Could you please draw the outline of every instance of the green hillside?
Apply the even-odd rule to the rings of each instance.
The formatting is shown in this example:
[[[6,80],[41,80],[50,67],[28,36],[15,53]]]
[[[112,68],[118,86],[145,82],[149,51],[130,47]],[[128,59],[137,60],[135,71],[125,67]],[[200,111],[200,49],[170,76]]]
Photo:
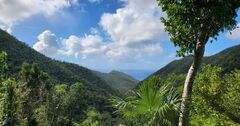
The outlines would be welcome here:
[[[240,122],[238,107],[239,100],[239,86],[240,52],[240,44],[226,49],[212,56],[204,57],[202,66],[199,73],[194,81],[194,85],[193,89],[192,100],[193,107],[191,111],[192,115],[191,116],[191,123],[196,125],[209,124],[219,125],[226,126],[224,125],[238,126]],[[178,94],[182,94],[184,81],[185,81],[185,76],[190,66],[193,58],[189,56],[178,60],[173,61],[153,74],[148,77],[138,85],[137,89],[141,88],[143,84],[156,77],[160,80],[160,84],[165,85],[170,85],[174,87],[178,92]],[[203,65],[205,64],[211,64],[209,65]],[[218,123],[214,123],[215,120]],[[237,101],[238,103],[233,103]]]
[[[63,83],[68,84],[72,84],[79,81],[84,81],[85,83],[84,87],[85,85],[86,92],[89,92],[89,99],[87,100],[89,105],[94,105],[97,109],[101,110],[110,109],[106,107],[110,105],[108,100],[109,96],[114,95],[118,95],[115,90],[110,87],[107,83],[95,74],[90,70],[88,69],[75,64],[64,62],[58,61],[47,57],[39,53],[22,42],[19,41],[14,37],[10,35],[4,31],[0,30],[0,51],[4,51],[7,52],[8,56],[9,69],[10,73],[8,74],[13,74],[18,73],[20,67],[23,62],[33,63],[37,63],[39,65],[40,69],[48,73],[53,82],[61,84]]]
[[[109,85],[116,90],[117,90],[123,94],[124,94],[129,91],[129,90],[134,88],[138,83],[139,81],[128,75],[122,72],[116,71],[111,71],[110,73],[106,73],[96,72],[98,71],[94,72],[101,78],[105,80],[108,84]]]
[[[210,64],[216,66],[222,67],[223,68],[223,72],[226,73],[234,69],[240,69],[240,45],[235,46],[230,48],[228,48],[214,55],[208,57],[204,57],[203,62],[205,64]],[[166,76],[169,74],[174,73],[187,73],[188,70],[192,62],[192,57],[188,56],[189,57],[181,58],[183,59],[173,61],[153,74],[153,75],[157,75]]]
[[[214,55],[204,58],[203,61],[204,64],[212,64],[210,65],[202,65],[202,67],[194,82],[192,97],[192,104],[190,118],[190,125],[198,126],[202,125],[225,126],[237,126],[240,124],[239,107],[239,98],[240,62],[240,45],[239,45],[226,49]],[[138,91],[137,95],[131,95],[123,100],[118,100],[115,105],[122,103],[129,106],[124,108],[119,107],[118,109],[122,111],[123,114],[131,114],[133,115],[138,112],[139,108],[146,113],[145,119],[150,113],[144,111],[147,106],[151,107],[155,105],[160,102],[150,102],[155,100],[158,101],[162,101],[158,98],[157,94],[162,94],[158,92],[164,92],[163,89],[173,89],[177,92],[172,99],[176,98],[180,98],[183,91],[183,85],[185,80],[186,74],[190,66],[192,61],[192,57],[188,56],[179,60],[175,60],[142,81],[135,88],[135,90]],[[172,124],[177,126],[178,122],[178,115],[171,111],[172,112],[165,112],[172,116],[166,118],[172,119]],[[140,125],[146,122],[146,120],[142,121],[142,118],[140,118],[134,123]],[[131,103],[137,103],[137,102],[145,104],[139,104],[131,108]],[[160,91],[155,87],[160,87]],[[157,110],[157,113],[163,109]],[[176,106],[180,106],[180,103],[176,105]],[[129,110],[124,112],[124,109]],[[164,98],[165,101],[168,98]],[[132,109],[127,109],[129,107]],[[156,120],[159,121],[160,119]]]

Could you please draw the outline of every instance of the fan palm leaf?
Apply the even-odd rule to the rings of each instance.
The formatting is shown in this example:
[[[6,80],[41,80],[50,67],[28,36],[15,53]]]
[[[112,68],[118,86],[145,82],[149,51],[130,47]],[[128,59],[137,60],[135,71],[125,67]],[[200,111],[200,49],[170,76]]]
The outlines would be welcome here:
[[[173,116],[170,115],[172,114],[176,115],[178,111],[180,100],[180,98],[178,92],[177,94],[175,89],[167,84],[165,85],[160,83],[162,82],[159,78],[155,77],[154,77],[143,83],[140,87],[139,91],[133,93],[135,94],[124,99],[115,97],[113,98],[112,99],[113,106],[118,109],[116,112],[121,113],[125,118],[130,120],[133,119],[137,119],[135,120],[140,121],[144,122],[141,124],[150,125],[163,125],[163,126],[172,124]]]

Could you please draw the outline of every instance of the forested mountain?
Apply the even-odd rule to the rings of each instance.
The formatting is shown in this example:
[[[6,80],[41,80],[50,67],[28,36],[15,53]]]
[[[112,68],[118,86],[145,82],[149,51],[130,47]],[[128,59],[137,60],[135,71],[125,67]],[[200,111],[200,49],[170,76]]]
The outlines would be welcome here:
[[[223,68],[223,72],[226,73],[234,69],[240,69],[240,45],[238,45],[226,49],[214,55],[206,57],[204,57],[203,62],[203,64],[210,64],[214,66],[218,66]],[[157,75],[166,76],[169,74],[174,73],[187,73],[192,61],[192,57],[190,56],[183,58],[182,59],[173,61],[153,74],[153,75]]]
[[[58,61],[47,57],[39,53],[33,49],[22,42],[19,41],[14,37],[10,35],[6,32],[2,30],[0,30],[0,51],[4,51],[7,53],[9,68],[9,74],[12,75],[17,74],[23,62],[32,63],[37,63],[41,70],[45,71],[49,75],[51,80],[55,83],[60,84],[72,84],[78,82],[84,82],[84,84],[86,91],[89,95],[87,101],[89,105],[92,105],[96,107],[96,109],[100,110],[100,111],[104,110],[109,109],[108,98],[112,95],[118,95],[115,90],[110,87],[106,82],[90,70],[81,66],[75,64],[64,62]]]
[[[11,117],[15,119],[20,120],[21,124],[27,118],[30,124],[32,119],[41,125],[54,125],[83,124],[79,126],[93,125],[94,124],[110,126],[114,124],[121,124],[141,126],[145,123],[151,123],[154,125],[164,122],[170,122],[177,125],[178,113],[173,106],[179,106],[180,96],[185,75],[190,65],[192,59],[190,56],[179,60],[175,60],[158,71],[143,82],[138,91],[131,96],[125,99],[119,98],[138,83],[134,78],[124,73],[116,71],[105,73],[90,70],[79,65],[55,60],[47,57],[39,53],[2,30],[0,30],[0,59],[5,60],[4,55],[1,51],[5,51],[7,55],[7,63],[9,67],[6,74],[0,68],[0,73],[4,74],[0,79],[5,80],[0,84],[3,84],[1,88],[4,99],[0,104],[4,110],[13,110],[7,113],[17,113]],[[240,124],[238,104],[239,104],[239,70],[234,71],[234,69],[240,69],[240,53],[238,52],[240,45],[223,50],[223,51],[217,54],[204,58],[203,64],[212,64],[214,66],[203,66],[202,71],[196,78],[193,97],[194,112],[191,116],[191,124],[201,124],[206,121],[210,124],[215,123],[220,126]],[[125,116],[121,117],[121,114],[113,113],[117,108]],[[111,107],[110,96],[119,96],[112,100],[113,107]],[[13,91],[17,94],[9,95],[8,89]],[[9,120],[3,115],[1,115],[3,120]],[[153,75],[159,75],[165,78],[160,78]],[[12,103],[11,107],[4,103]],[[5,75],[8,75],[9,79],[5,79]],[[23,105],[18,109],[17,105]],[[22,114],[19,110],[28,114]],[[159,116],[155,113],[163,113]],[[126,115],[130,118],[125,120]],[[224,75],[221,73],[229,73]],[[50,81],[48,84],[48,76]],[[218,66],[222,68],[213,67]],[[27,93],[25,89],[29,90]],[[37,100],[38,104],[35,104]],[[207,101],[206,103],[201,101]]]
[[[192,102],[194,107],[191,108],[190,121],[191,125],[209,125],[213,124],[215,126],[226,126],[224,125],[238,126],[240,122],[238,105],[240,101],[238,95],[239,97],[240,60],[240,44],[226,49],[212,56],[204,57],[202,66],[199,73],[196,78],[194,82],[195,87],[193,87],[193,98]],[[144,103],[144,106],[146,101],[154,101],[155,99],[154,89],[148,89],[154,86],[145,87],[154,83],[159,86],[163,89],[171,87],[176,90],[179,98],[180,98],[183,90],[183,86],[185,79],[186,73],[190,66],[192,61],[192,57],[188,56],[179,60],[175,60],[153,74],[148,77],[139,84],[136,90],[138,90],[141,95],[140,96],[145,94],[154,96],[151,100],[147,99]],[[125,99],[129,103],[133,103],[131,96]],[[123,109],[119,107],[123,112],[126,111],[126,115],[129,115],[127,107]],[[117,104],[122,103],[128,104],[124,101],[118,100]],[[177,118],[172,118],[176,121],[170,121],[173,123],[178,122]],[[129,112],[133,113],[137,113],[137,109]],[[142,99],[138,99],[133,102],[137,101],[145,100],[144,97]],[[138,124],[141,119],[137,119],[136,123]],[[147,121],[145,120],[138,125],[140,125]],[[152,107],[150,102],[148,107]],[[165,118],[172,119],[170,116]],[[160,101],[159,99],[155,101]],[[137,107],[141,107],[140,105]],[[174,113],[171,114],[174,115]]]
[[[113,88],[119,91],[124,94],[125,93],[131,89],[132,89],[136,86],[139,81],[128,75],[122,72],[116,71],[112,71],[108,73],[103,73],[95,71],[95,72],[99,77],[104,79],[108,84],[109,85]]]

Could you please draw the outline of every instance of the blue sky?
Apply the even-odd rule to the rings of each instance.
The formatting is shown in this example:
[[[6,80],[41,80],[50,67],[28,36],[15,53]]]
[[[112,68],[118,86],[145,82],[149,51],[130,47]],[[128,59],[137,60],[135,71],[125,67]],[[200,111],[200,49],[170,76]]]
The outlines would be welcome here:
[[[166,32],[163,31],[164,27],[159,20],[160,17],[165,15],[157,5],[156,0],[46,0],[20,0],[16,1],[8,0],[4,0],[0,2],[0,28],[4,29],[39,52],[56,59],[71,62],[96,70],[104,71],[119,70],[131,73],[137,73],[135,71],[147,71],[146,73],[157,70],[176,58],[175,53],[176,49],[170,41]],[[206,55],[212,55],[228,47],[240,44],[240,30],[236,28],[231,36],[227,33],[221,33],[217,41],[207,44],[206,51]],[[236,18],[240,23],[240,17]]]

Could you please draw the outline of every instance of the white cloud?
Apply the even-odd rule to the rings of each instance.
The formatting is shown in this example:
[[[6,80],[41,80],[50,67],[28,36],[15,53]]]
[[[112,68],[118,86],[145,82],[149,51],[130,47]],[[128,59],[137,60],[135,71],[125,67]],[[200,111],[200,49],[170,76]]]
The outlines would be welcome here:
[[[124,46],[128,46],[156,41],[160,41],[164,39],[166,39],[166,35],[164,31],[164,27],[162,23],[160,22],[159,17],[160,19],[160,14],[162,14],[161,9],[157,7],[157,2],[154,0],[125,0],[126,3],[127,1],[127,5],[123,8],[118,9],[115,14],[105,13],[102,17],[100,23],[104,30],[108,31],[107,32],[111,37],[113,41],[118,43],[120,45]]]
[[[106,50],[107,46],[103,44],[102,39],[100,36],[96,35],[87,35],[84,37],[79,37],[72,35],[68,37],[70,38],[64,39],[63,38],[62,42],[59,42],[60,39],[57,38],[55,34],[48,30],[47,30],[43,32],[38,36],[38,40],[33,46],[33,47],[35,50],[48,56],[64,55],[68,55],[78,57],[84,57],[86,58],[87,56],[101,54]]]
[[[138,58],[139,60],[142,54],[140,51],[138,52],[139,49],[133,48],[124,47],[120,47],[116,45],[113,44],[109,46],[109,50],[105,53],[105,57],[106,56],[108,60],[113,61],[131,62],[138,61]]]
[[[33,48],[39,52],[40,52],[46,55],[51,56],[58,55],[58,52],[60,47],[57,39],[55,34],[48,30],[47,30],[43,32],[38,36],[38,41],[34,44]]]
[[[106,50],[107,46],[105,45],[104,44],[101,37],[97,35],[86,35],[86,36],[81,38],[73,35],[69,37],[69,38],[64,40],[64,49],[62,50],[61,51],[62,54],[69,55],[73,55],[77,57],[82,56],[82,57],[86,57],[90,55],[94,55],[101,54]]]
[[[239,27],[237,28],[232,31],[231,30],[231,34],[229,33],[226,34],[227,37],[231,39],[240,39],[240,24],[236,25]]]
[[[95,35],[98,34],[99,34],[99,32],[97,28],[90,28],[90,33]]]
[[[130,62],[137,61],[142,58],[142,57],[147,55],[150,56],[158,55],[163,53],[163,50],[160,44],[148,44],[131,47],[124,46],[120,46],[117,44],[113,42],[109,43],[103,42],[103,39],[98,35],[87,35],[84,37],[79,37],[71,35],[68,39],[64,39],[64,48],[65,49],[61,50],[61,54],[66,55],[72,55],[76,57],[80,57],[84,58],[96,56],[99,57],[106,58],[110,61],[126,61]]]
[[[135,62],[143,59],[147,56],[152,56],[161,55],[164,51],[159,43],[167,39],[168,35],[164,31],[164,27],[159,18],[164,15],[160,8],[158,8],[156,0],[123,0],[126,2],[126,6],[122,8],[116,10],[116,13],[107,13],[103,14],[99,23],[101,29],[99,30],[95,28],[90,28],[90,34],[80,37],[73,35],[69,36],[68,38],[63,40],[61,47],[57,50],[59,54],[63,55],[74,56],[84,58],[96,56],[108,59],[110,61],[122,61]],[[106,36],[101,36],[100,31],[104,31],[110,37],[110,41],[108,38],[106,43]],[[40,47],[46,47],[45,45]]]
[[[119,46],[115,43],[113,42],[109,43],[103,42],[103,40],[101,36],[97,35],[85,35],[84,37],[80,37],[73,35],[69,36],[67,39],[63,39],[62,42],[59,42],[60,39],[57,38],[55,34],[48,30],[46,30],[38,36],[38,40],[33,46],[34,49],[41,53],[45,54],[45,55],[53,57],[57,55],[64,55],[71,56],[80,57],[84,59],[90,57],[90,58],[97,57],[107,58],[110,61],[124,61],[133,62],[142,59],[142,57],[147,55],[150,56],[158,55],[163,53],[163,50],[159,44],[148,44],[131,47],[123,46]]]
[[[12,26],[13,26],[17,23],[24,20],[25,19],[37,14],[41,14],[45,16],[49,16],[53,14],[61,9],[65,7],[69,7],[71,4],[75,4],[76,2],[76,0],[0,0],[0,28],[2,28],[5,30],[10,30]]]
[[[159,20],[161,16],[164,16],[164,14],[158,6],[156,0],[123,0],[126,4],[126,6],[117,10],[116,13],[110,14],[112,13],[105,13],[101,18],[100,24],[104,30],[108,33],[112,40],[112,44],[118,48],[107,53],[108,58],[112,57],[113,59],[117,58],[129,57],[133,57],[128,55],[130,54],[134,55],[134,53],[137,58],[142,53],[154,55],[164,51],[163,50],[158,43],[161,41],[166,40],[168,37],[164,30],[164,26]],[[141,52],[140,54],[133,52]]]
[[[147,54],[149,54],[151,56],[159,54],[162,54],[163,52],[163,48],[159,45],[161,44],[155,44],[153,45],[149,45],[145,47],[143,51]]]
[[[5,24],[4,24],[0,22],[0,28],[3,30],[9,32],[7,33],[11,33],[12,32],[10,27]]]

